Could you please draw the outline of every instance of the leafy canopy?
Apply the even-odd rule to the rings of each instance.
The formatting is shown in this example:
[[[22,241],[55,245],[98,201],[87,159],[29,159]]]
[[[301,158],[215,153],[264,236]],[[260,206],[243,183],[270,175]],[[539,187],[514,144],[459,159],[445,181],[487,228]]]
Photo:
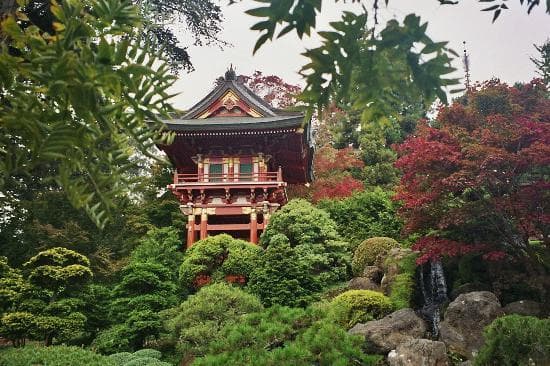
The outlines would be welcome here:
[[[473,89],[451,106],[441,109],[436,122],[431,125],[424,124],[398,148],[399,158],[396,164],[403,172],[396,198],[403,201],[401,213],[405,221],[406,230],[423,235],[413,248],[421,252],[419,263],[442,256],[454,256],[472,252],[482,252],[487,259],[500,259],[507,255],[517,258],[528,256],[537,262],[535,248],[529,242],[529,238],[539,238],[547,251],[550,241],[548,208],[550,203],[548,191],[549,184],[550,130],[550,102],[545,96],[547,91],[542,81],[538,79],[519,87],[511,87],[494,80]]]
[[[104,226],[114,206],[114,199],[126,190],[123,173],[132,165],[130,157],[135,148],[147,156],[156,142],[170,143],[171,134],[163,133],[160,118],[170,110],[167,100],[170,96],[167,91],[174,81],[162,59],[152,54],[149,45],[132,36],[138,31],[141,20],[137,8],[119,0],[95,0],[86,3],[76,0],[67,0],[61,4],[53,3],[51,10],[55,17],[55,34],[44,32],[21,12],[8,16],[1,22],[2,44],[0,55],[0,180],[0,192],[9,196],[8,187],[16,185],[21,177],[36,175],[45,180],[55,181],[66,193],[74,207],[83,208],[99,227]]]

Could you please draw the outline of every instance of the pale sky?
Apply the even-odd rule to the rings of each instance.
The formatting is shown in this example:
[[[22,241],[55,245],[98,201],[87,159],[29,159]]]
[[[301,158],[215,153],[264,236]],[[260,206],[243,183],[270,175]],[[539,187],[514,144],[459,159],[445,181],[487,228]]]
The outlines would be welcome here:
[[[379,12],[379,28],[388,20],[394,18],[401,20],[409,13],[420,15],[423,22],[428,21],[427,34],[435,41],[449,41],[449,46],[462,56],[462,41],[466,41],[470,58],[472,81],[481,81],[496,77],[506,82],[527,81],[535,76],[535,68],[529,57],[538,55],[532,44],[542,44],[550,35],[550,15],[546,14],[544,1],[527,16],[525,6],[520,9],[519,0],[506,1],[511,10],[503,12],[495,24],[491,23],[493,12],[480,12],[481,7],[488,3],[480,4],[473,0],[461,0],[462,5],[442,6],[435,0],[390,0],[388,8],[382,6]],[[307,48],[315,48],[321,43],[316,35],[300,40],[293,32],[272,42],[268,41],[253,57],[252,50],[259,33],[248,29],[259,19],[248,15],[243,12],[260,4],[247,0],[227,7],[228,0],[220,0],[224,13],[223,31],[219,37],[233,46],[221,48],[216,46],[188,47],[196,71],[189,73],[182,72],[172,91],[180,94],[172,99],[175,108],[184,109],[191,107],[210,91],[216,78],[224,74],[232,62],[238,74],[250,75],[255,70],[260,70],[265,75],[278,75],[289,83],[304,85],[298,71],[308,60],[300,54]],[[325,0],[318,21],[317,30],[328,30],[328,22],[340,19],[341,10],[360,11],[360,7],[348,0],[346,5],[341,1],[336,4],[334,0]],[[456,59],[452,65],[458,69],[456,77],[463,77],[462,60]],[[190,37],[179,33],[183,45],[192,42]],[[367,8],[372,5],[372,1],[365,1]]]

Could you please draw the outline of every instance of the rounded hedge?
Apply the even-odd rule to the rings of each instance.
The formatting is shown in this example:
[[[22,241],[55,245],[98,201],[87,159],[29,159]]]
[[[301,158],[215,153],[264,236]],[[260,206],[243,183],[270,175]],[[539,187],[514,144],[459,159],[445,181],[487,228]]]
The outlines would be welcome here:
[[[365,266],[370,266],[375,264],[378,257],[387,253],[391,249],[399,246],[399,243],[394,239],[387,237],[374,237],[363,241],[356,249],[352,261],[352,267],[353,271],[356,276],[361,275]]]
[[[212,236],[197,242],[190,248],[186,251],[183,262],[180,267],[179,272],[179,277],[183,286],[187,288],[198,288],[201,284],[197,283],[198,278],[206,276],[209,282],[224,282],[227,276],[241,275],[247,280],[254,267],[255,262],[263,249],[246,241],[233,238],[225,233],[220,235]]]
[[[547,365],[550,358],[550,319],[540,319],[531,316],[511,315],[498,318],[485,328],[484,333],[485,342],[474,361],[474,365],[478,366],[491,365],[513,366],[514,365]]]
[[[369,290],[351,290],[345,292],[333,299],[329,305],[329,316],[337,323],[347,328],[351,328],[358,323],[363,323],[372,320],[379,319],[393,311],[393,306],[391,300],[381,293]]]

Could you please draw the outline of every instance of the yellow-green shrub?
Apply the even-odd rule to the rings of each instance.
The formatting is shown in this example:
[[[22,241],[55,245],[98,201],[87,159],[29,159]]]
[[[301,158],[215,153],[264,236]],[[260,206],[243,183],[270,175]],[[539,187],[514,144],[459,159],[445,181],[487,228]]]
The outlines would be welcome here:
[[[374,265],[378,256],[383,255],[393,248],[399,246],[399,243],[394,239],[386,237],[375,237],[363,241],[355,250],[352,262],[352,268],[355,275],[360,275],[362,272],[365,266]]]
[[[391,300],[381,293],[369,290],[350,290],[336,297],[329,305],[329,317],[339,324],[345,327],[350,328],[358,323],[363,323],[372,320],[379,319],[388,314],[393,310],[393,306]]]

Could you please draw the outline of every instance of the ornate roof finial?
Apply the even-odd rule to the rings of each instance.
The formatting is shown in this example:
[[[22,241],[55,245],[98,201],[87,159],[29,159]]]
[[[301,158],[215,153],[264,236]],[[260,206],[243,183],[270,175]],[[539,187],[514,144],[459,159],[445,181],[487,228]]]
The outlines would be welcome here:
[[[230,64],[230,68],[226,71],[225,76],[225,81],[235,81],[236,79],[236,73],[234,69],[232,64]]]

